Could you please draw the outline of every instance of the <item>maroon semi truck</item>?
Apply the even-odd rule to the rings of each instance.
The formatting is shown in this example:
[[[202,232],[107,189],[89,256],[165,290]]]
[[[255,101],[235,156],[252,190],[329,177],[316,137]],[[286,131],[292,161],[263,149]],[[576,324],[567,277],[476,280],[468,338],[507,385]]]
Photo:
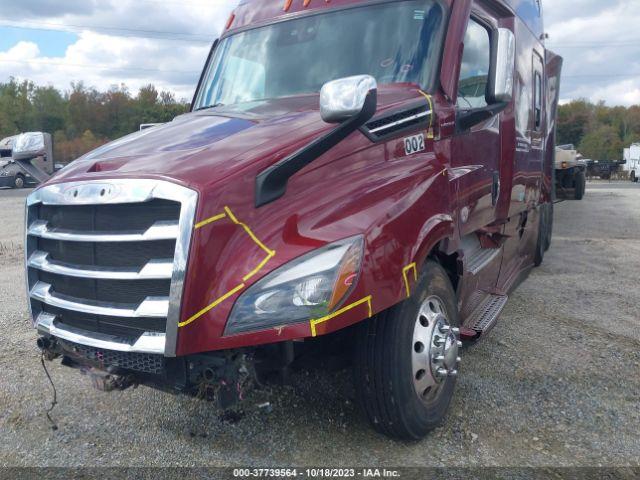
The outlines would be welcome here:
[[[476,342],[492,329],[511,292],[542,259],[551,239],[554,135],[561,59],[545,49],[540,0],[246,0],[237,7],[210,53],[189,113],[167,124],[132,134],[81,157],[31,194],[27,200],[26,261],[29,302],[40,348],[48,359],[62,358],[63,364],[90,372],[107,389],[137,384],[217,398],[224,407],[236,400],[251,381],[280,372],[310,352],[340,351],[350,357],[358,399],[375,429],[394,437],[419,439],[442,420],[453,396],[463,342]]]

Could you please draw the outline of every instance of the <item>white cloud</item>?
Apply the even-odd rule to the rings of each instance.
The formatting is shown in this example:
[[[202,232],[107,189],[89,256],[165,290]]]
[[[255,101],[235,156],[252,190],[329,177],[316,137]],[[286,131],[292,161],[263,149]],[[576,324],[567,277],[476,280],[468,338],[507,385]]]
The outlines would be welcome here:
[[[12,24],[59,29],[69,29],[68,25],[74,25],[73,30],[78,33],[78,40],[67,48],[63,57],[48,57],[41,55],[37,45],[31,42],[20,42],[7,51],[0,53],[0,82],[12,77],[32,80],[38,84],[51,85],[64,90],[69,88],[71,82],[80,82],[101,89],[124,83],[134,92],[143,85],[154,83],[158,89],[172,90],[178,98],[191,99],[211,44],[218,34],[234,6],[234,2],[194,2],[116,1],[101,3],[99,8],[77,13],[75,8],[62,9],[58,17],[45,16],[36,18],[39,13],[48,9],[37,9],[38,5],[47,6],[49,0],[28,0],[21,16],[16,16],[20,9],[13,8]],[[186,32],[184,37],[156,32]],[[87,24],[108,28],[86,28]],[[0,0],[1,9],[6,0]]]
[[[32,60],[38,57],[40,52],[38,45],[32,42],[21,41],[7,51],[5,52],[0,52],[0,60],[7,62],[14,61],[25,61]]]
[[[576,0],[572,2],[547,2],[545,10],[552,22],[548,22],[547,30],[550,35],[549,47],[563,56],[565,60],[563,72],[564,76],[561,95],[565,99],[586,98],[594,102],[604,100],[611,105],[627,105],[639,103],[640,79],[640,4],[639,0],[616,0],[605,2],[594,0]]]

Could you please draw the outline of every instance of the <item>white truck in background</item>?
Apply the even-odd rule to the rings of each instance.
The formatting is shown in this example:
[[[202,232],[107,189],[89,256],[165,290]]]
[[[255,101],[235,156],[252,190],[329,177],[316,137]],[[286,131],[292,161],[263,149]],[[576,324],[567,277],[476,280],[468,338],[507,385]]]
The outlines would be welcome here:
[[[586,188],[586,176],[587,164],[583,160],[583,156],[579,153],[571,143],[566,145],[561,145],[556,147],[555,156],[555,172],[556,192],[559,197],[567,198],[567,191],[573,190],[573,198],[576,200],[582,200],[584,196]]]
[[[634,143],[628,148],[624,148],[624,158],[625,162],[624,169],[629,173],[629,177],[632,182],[637,183],[640,177],[640,143]]]
[[[53,148],[52,137],[49,133],[37,132],[27,132],[0,140],[0,187],[21,188],[28,186],[34,186],[41,182],[46,181],[56,170],[53,158]]]

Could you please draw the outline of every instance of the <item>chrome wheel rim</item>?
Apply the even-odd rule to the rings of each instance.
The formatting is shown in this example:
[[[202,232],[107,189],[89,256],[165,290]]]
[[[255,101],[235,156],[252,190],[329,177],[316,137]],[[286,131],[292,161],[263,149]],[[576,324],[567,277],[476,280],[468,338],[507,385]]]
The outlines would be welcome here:
[[[15,184],[16,188],[21,188],[24,186],[24,182],[22,178],[21,177],[17,177],[15,180]]]
[[[459,353],[461,345],[459,338],[459,329],[452,327],[442,300],[436,296],[430,296],[421,304],[414,326],[412,349],[412,362],[413,384],[417,395],[423,403],[431,403],[438,394],[447,379],[457,375],[457,370],[460,360]]]

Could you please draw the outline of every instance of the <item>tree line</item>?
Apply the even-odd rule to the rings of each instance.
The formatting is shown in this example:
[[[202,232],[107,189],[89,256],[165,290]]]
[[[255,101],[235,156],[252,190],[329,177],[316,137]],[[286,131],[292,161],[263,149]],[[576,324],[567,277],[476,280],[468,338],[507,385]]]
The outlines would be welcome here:
[[[640,142],[640,106],[636,105],[629,107],[608,107],[602,102],[594,104],[584,100],[576,100],[559,107],[558,116],[557,138],[558,144],[574,144],[578,150],[586,158],[597,160],[622,160],[624,148],[628,147],[633,143]]]
[[[178,101],[172,93],[165,91],[159,91],[152,85],[146,85],[133,96],[125,85],[115,86],[103,92],[80,83],[73,83],[68,91],[62,92],[52,86],[37,86],[33,82],[12,80],[0,84],[0,139],[26,131],[41,131],[51,133],[54,141],[54,157],[56,163],[66,163],[109,141],[133,132],[139,129],[140,124],[168,122],[178,115],[188,111],[189,105],[183,101]]]
[[[157,90],[153,85],[147,85],[133,95],[125,85],[115,86],[103,92],[80,83],[73,83],[68,91],[62,92],[51,86],[37,86],[33,82],[11,79],[5,83],[0,83],[0,138],[26,131],[43,131],[53,134],[55,162],[66,163],[107,142],[137,130],[140,124],[167,122],[190,109],[188,103],[177,100],[171,92]],[[617,160],[622,158],[624,148],[635,142],[640,142],[640,106],[622,107],[608,107],[602,102],[594,104],[584,100],[577,100],[559,107],[557,136],[558,144],[574,144],[586,158],[602,160]]]

